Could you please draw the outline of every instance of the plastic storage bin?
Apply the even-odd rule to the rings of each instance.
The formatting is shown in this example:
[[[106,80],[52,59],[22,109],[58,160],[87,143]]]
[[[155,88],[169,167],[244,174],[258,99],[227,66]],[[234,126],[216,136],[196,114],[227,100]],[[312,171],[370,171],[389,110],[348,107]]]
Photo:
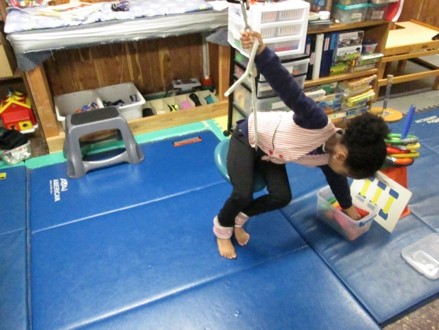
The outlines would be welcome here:
[[[368,4],[360,4],[347,6],[345,5],[335,4],[333,11],[333,18],[341,23],[347,24],[365,21],[367,13],[368,8]]]
[[[277,94],[272,88],[268,82],[257,81],[256,84],[256,96],[259,98],[272,97],[277,96]],[[299,76],[295,76],[294,78],[300,87],[303,89],[306,77],[306,75],[301,75]],[[245,86],[250,90],[251,90],[251,78],[247,78],[244,82]]]
[[[304,1],[289,0],[275,3],[256,3],[252,4],[247,12],[247,20],[252,29],[261,32],[263,36],[265,44],[280,56],[286,56],[296,54],[304,53],[307,30],[307,26],[309,11],[309,3]],[[245,28],[240,4],[233,4],[229,6],[228,33],[228,42],[246,56],[248,56],[249,51],[242,48],[240,41],[240,34]]]
[[[100,99],[96,90],[85,90],[82,91],[65,94],[59,96],[55,96],[54,99],[55,110],[57,118],[62,124],[64,127],[65,123],[65,116],[75,113],[76,111],[80,111],[83,107],[91,104],[95,104],[98,108],[102,108],[103,106],[102,100]]]
[[[234,92],[234,103],[248,116],[252,111],[252,101],[251,94],[250,90],[243,85],[239,85]],[[290,110],[279,97],[275,97],[259,98],[256,101],[256,111],[288,111]]]
[[[101,99],[104,105],[107,102],[117,106],[122,116],[127,120],[131,120],[135,119],[142,118],[142,113],[143,107],[146,102],[142,95],[133,83],[129,82],[99,88],[96,90],[100,99]],[[121,105],[113,104],[118,101],[122,101]]]
[[[366,18],[366,20],[380,20],[384,19],[384,15],[386,10],[388,6],[387,4],[374,4],[370,3],[368,8]]]
[[[258,30],[259,32],[263,24],[275,22],[290,21],[307,21],[310,7],[309,3],[303,1],[288,0],[276,3],[253,3],[247,13],[248,22],[254,30]],[[229,5],[229,17],[237,21],[244,22],[240,4]]]
[[[298,59],[287,60],[282,62],[282,64],[294,77],[300,76],[307,73],[310,60],[310,58],[301,58],[303,59],[298,58]],[[241,65],[235,65],[234,69],[234,73],[237,78],[241,77],[245,71],[245,67],[248,63],[245,61],[241,61],[235,60]],[[259,82],[266,82],[266,78],[261,74],[256,77]]]
[[[294,77],[300,76],[307,73],[310,60],[309,58],[305,58],[305,59],[289,61],[290,62],[283,62],[282,64]],[[263,82],[266,81],[265,77],[262,75],[260,75],[259,80]]]
[[[328,201],[335,198],[329,186],[326,186],[319,191],[317,197],[317,218],[332,228],[345,238],[350,241],[354,240],[364,234],[369,230],[376,215],[376,211],[370,207],[363,207],[361,208],[370,213],[359,220],[353,220],[340,210],[335,207]]]

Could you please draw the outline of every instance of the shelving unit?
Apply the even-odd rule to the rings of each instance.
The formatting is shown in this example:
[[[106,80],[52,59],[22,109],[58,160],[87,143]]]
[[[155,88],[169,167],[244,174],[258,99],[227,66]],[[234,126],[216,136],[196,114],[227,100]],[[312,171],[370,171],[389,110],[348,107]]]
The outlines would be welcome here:
[[[329,32],[335,32],[359,29],[365,30],[364,39],[373,39],[377,41],[377,45],[376,52],[384,52],[390,28],[390,22],[383,20],[375,20],[373,21],[368,21],[349,24],[335,24],[326,28],[312,29],[308,30],[308,34],[313,34]],[[376,68],[368,70],[325,77],[314,80],[309,80],[305,81],[305,88],[310,87],[317,86],[328,83],[342,81],[349,79],[358,78],[379,73],[378,72],[378,64]],[[373,84],[374,89],[377,84],[376,80]]]
[[[390,22],[383,20],[373,20],[375,21],[370,21],[348,24],[335,24],[328,27],[310,29],[307,31],[307,35],[330,32],[336,32],[360,29],[364,31],[364,39],[373,39],[377,41],[376,52],[384,52],[390,28]],[[305,80],[304,84],[304,88],[314,87],[334,82],[339,82],[352,79],[370,76],[378,73],[378,67],[381,65],[379,61],[375,67],[376,68],[349,73],[345,73],[321,78],[313,80]],[[247,112],[235,102],[233,93],[229,96],[228,121],[227,131],[231,131],[234,120],[232,114],[237,113],[245,118]],[[230,82],[232,82],[236,79],[234,66],[236,65],[234,61],[236,51],[233,49],[231,53]],[[377,90],[378,82],[376,79],[372,84],[372,89]]]

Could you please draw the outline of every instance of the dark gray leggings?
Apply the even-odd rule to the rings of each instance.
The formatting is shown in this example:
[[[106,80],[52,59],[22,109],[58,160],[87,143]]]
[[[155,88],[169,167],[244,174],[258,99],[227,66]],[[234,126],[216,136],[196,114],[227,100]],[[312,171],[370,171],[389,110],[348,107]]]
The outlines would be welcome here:
[[[292,195],[287,173],[286,168],[284,164],[279,165],[268,161],[261,160],[254,148],[251,147],[247,138],[237,127],[231,137],[227,159],[227,168],[233,188],[231,195],[227,200],[218,215],[218,219],[221,226],[228,227],[234,226],[235,218],[237,214],[241,211],[247,215],[252,216],[284,207],[291,201]],[[253,199],[253,193],[254,175],[255,171],[260,172],[267,183],[268,194]]]

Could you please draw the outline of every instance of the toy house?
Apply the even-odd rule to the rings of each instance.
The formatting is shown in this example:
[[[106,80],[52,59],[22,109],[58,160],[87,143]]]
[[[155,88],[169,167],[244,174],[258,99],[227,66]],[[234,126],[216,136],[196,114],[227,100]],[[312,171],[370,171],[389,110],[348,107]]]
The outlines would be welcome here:
[[[14,129],[19,131],[23,133],[29,133],[34,131],[37,126],[37,122],[35,117],[32,111],[30,103],[30,99],[23,94],[17,91],[13,91],[1,102],[0,111],[0,118],[3,124],[3,127],[7,129]]]

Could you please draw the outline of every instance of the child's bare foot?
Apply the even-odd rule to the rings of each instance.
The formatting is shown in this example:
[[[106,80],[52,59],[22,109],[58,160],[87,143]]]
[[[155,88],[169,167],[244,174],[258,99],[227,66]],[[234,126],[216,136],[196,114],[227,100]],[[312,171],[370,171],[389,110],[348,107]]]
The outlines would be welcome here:
[[[226,258],[231,259],[235,259],[237,256],[233,245],[231,239],[223,239],[217,238],[217,242],[218,248],[220,255]]]
[[[243,246],[247,244],[250,238],[250,235],[245,231],[243,227],[235,226],[234,229],[234,235],[239,245]]]

